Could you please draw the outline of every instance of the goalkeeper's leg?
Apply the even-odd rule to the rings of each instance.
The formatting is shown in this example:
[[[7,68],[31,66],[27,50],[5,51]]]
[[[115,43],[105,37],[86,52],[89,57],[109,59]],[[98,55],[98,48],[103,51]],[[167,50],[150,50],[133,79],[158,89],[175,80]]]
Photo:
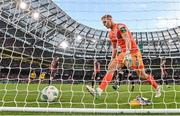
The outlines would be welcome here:
[[[108,67],[108,70],[106,74],[101,82],[101,83],[98,88],[97,87],[94,91],[94,89],[89,87],[90,86],[86,86],[86,87],[91,94],[92,95],[96,97],[100,96],[102,92],[106,89],[108,85],[111,81],[115,70],[119,68],[122,68],[124,65],[123,61],[125,56],[125,53],[121,53],[121,54],[111,61]]]
[[[136,71],[138,76],[142,78],[147,80],[152,86],[156,91],[156,93],[155,97],[160,97],[161,95],[161,88],[160,87],[154,79],[154,77],[150,74],[146,74],[144,70],[145,69],[140,69]]]
[[[147,80],[153,87],[156,91],[156,93],[155,97],[160,97],[161,95],[161,88],[160,87],[154,79],[154,77],[150,74],[146,74],[144,68],[144,66],[141,53],[139,52],[135,54],[132,54],[132,68],[136,70],[137,75],[142,78]]]

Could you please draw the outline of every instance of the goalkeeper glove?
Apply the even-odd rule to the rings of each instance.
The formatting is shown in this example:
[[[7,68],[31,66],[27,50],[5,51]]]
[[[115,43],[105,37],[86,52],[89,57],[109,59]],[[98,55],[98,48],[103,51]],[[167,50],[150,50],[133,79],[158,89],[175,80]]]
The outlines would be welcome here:
[[[129,50],[128,52],[127,50],[125,58],[125,63],[127,67],[128,68],[132,67],[132,58]]]

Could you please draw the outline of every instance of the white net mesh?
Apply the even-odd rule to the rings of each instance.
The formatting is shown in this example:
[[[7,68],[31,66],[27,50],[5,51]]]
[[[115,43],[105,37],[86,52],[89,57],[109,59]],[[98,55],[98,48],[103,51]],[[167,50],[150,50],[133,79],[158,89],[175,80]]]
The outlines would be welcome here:
[[[25,110],[24,108],[34,107],[26,110],[28,111],[38,111],[34,108],[64,108],[64,111],[69,112],[73,111],[82,113],[82,109],[73,110],[73,108],[93,108],[91,112],[98,108],[97,112],[106,112],[106,109],[110,109],[119,110],[114,112],[123,112],[123,109],[178,109],[180,106],[179,92],[180,92],[179,82],[180,60],[179,54],[180,42],[179,9],[180,0],[173,1],[169,0],[159,1],[135,1],[131,2],[114,0],[101,3],[100,1],[78,1],[68,0],[62,1],[52,0],[1,0],[0,3],[0,94],[0,104],[1,108],[7,108],[6,110],[11,110],[6,107],[12,107],[17,110]],[[98,83],[103,78],[106,73],[108,65],[111,59],[111,44],[108,38],[108,32],[99,28],[100,18],[105,13],[112,13],[117,18],[116,14],[120,13],[125,18],[120,18],[129,24],[127,25],[132,25],[132,34],[142,53],[146,72],[154,76],[156,82],[160,85],[162,90],[160,98],[154,98],[155,93],[154,89],[150,86],[146,80],[140,80],[134,70],[125,69],[116,71],[111,82],[106,90],[102,93],[101,97],[97,99],[91,95],[86,89],[86,85],[90,86],[94,83],[95,87],[98,87]],[[59,98],[53,102],[44,102],[41,98],[41,92],[43,88],[49,85],[49,82],[59,90]],[[133,103],[133,99],[138,99],[137,96],[143,98],[148,98],[147,103],[139,105],[137,102]],[[55,57],[59,58],[58,62],[56,66],[52,66],[52,62]],[[100,74],[94,75],[94,66],[96,69],[99,65]],[[168,14],[168,17],[162,17],[158,14]],[[122,10],[128,6],[137,10],[128,9]],[[110,11],[109,9],[113,6],[117,8]],[[93,14],[99,19],[96,19],[89,14]],[[94,63],[96,58],[100,64]],[[122,9],[117,10],[119,4]],[[134,16],[134,20],[128,18]],[[141,15],[135,13],[142,13]],[[23,107],[24,109],[17,109]],[[105,109],[102,111],[98,109]],[[147,13],[150,14],[146,17]],[[127,17],[125,15],[129,13]],[[150,17],[152,14],[153,18]],[[135,110],[130,110],[135,112]]]

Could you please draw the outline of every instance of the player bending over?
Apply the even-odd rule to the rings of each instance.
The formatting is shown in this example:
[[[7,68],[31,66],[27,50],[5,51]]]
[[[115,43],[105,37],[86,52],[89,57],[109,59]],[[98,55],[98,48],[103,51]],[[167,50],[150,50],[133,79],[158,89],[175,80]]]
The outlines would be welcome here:
[[[104,15],[101,19],[105,27],[111,30],[109,33],[109,37],[111,41],[112,47],[112,59],[108,66],[108,68],[107,72],[98,88],[94,89],[87,85],[86,87],[91,94],[92,95],[96,97],[96,98],[100,96],[101,94],[106,88],[111,81],[113,76],[114,71],[119,68],[121,68],[125,65],[127,68],[135,70],[137,74],[140,78],[145,79],[149,82],[156,91],[156,93],[155,97],[160,97],[161,95],[160,86],[158,86],[158,85],[152,76],[145,73],[144,66],[141,53],[131,33],[128,29],[125,24],[119,23],[120,24],[114,23],[114,22],[111,15]],[[121,52],[118,56],[117,52],[117,49],[118,45],[121,49]]]

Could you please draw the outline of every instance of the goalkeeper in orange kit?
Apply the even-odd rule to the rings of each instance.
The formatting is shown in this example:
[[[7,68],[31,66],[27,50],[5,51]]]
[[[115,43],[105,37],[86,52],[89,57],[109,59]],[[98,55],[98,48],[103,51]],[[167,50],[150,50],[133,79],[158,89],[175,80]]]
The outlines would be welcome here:
[[[138,76],[142,78],[147,80],[152,86],[156,91],[156,93],[155,97],[160,97],[161,95],[161,90],[160,88],[152,76],[145,73],[145,71],[141,53],[131,33],[128,29],[125,24],[119,23],[118,24],[114,22],[111,15],[104,15],[101,19],[103,24],[106,28],[110,29],[109,36],[112,46],[112,59],[108,66],[108,70],[101,83],[98,88],[94,89],[87,85],[86,87],[91,94],[96,97],[100,96],[101,94],[106,88],[111,81],[115,70],[119,68],[121,69],[124,65],[129,69],[134,70],[135,70]],[[116,54],[118,53],[118,45],[121,49],[121,53],[120,54]]]

